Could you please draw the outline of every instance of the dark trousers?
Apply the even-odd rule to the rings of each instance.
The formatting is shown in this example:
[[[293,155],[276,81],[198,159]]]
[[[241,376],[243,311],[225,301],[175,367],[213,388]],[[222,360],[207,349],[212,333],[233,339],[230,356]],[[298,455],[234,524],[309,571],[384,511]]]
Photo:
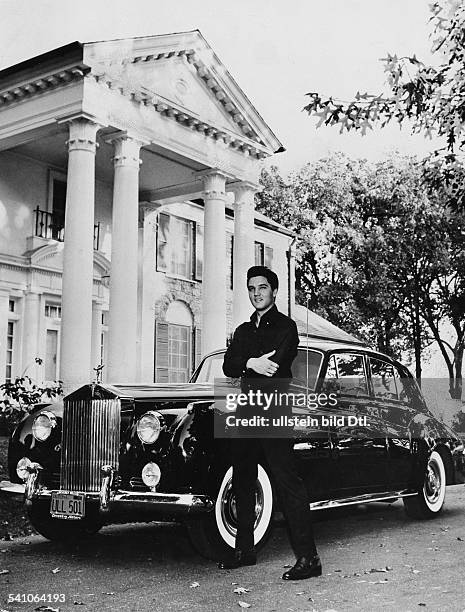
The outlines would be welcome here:
[[[236,540],[236,548],[245,551],[252,549],[254,545],[253,535],[255,516],[255,492],[257,476],[257,460],[261,450],[266,460],[279,497],[282,510],[286,520],[291,545],[296,556],[312,556],[316,554],[308,495],[305,485],[297,471],[293,449],[293,439],[267,438],[255,439],[239,438],[232,440],[233,487],[235,494],[238,525]]]

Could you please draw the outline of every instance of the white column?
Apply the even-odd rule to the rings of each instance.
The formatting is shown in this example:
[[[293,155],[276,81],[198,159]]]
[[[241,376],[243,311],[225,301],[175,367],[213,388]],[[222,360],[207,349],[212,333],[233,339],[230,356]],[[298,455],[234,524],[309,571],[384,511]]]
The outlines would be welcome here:
[[[112,240],[110,286],[109,333],[108,369],[107,380],[112,383],[121,382],[134,382],[136,374],[137,308],[138,271],[138,233],[139,152],[142,143],[127,136],[115,139],[114,180],[112,222]]]
[[[140,333],[140,382],[153,382],[154,378],[154,343],[155,321],[154,311],[155,297],[155,278],[156,274],[155,265],[156,243],[157,213],[155,205],[151,205],[144,208],[143,213],[143,228],[141,268],[141,310]]]
[[[63,381],[65,394],[89,380],[91,353],[92,301],[93,277],[93,250],[96,135],[99,125],[84,119],[70,121],[68,146],[69,150],[68,165],[63,266],[62,307],[62,335],[61,342],[60,375]]]
[[[213,171],[204,177],[204,191],[203,195],[205,207],[204,218],[204,240],[202,294],[202,354],[218,348],[224,347],[226,342],[226,286],[225,267],[226,263],[225,248],[225,187],[226,179],[225,175],[218,171]]]
[[[41,354],[39,338],[40,326],[40,308],[41,304],[40,295],[37,291],[29,291],[24,298],[23,324],[22,345],[22,366],[21,371],[32,377],[35,381],[39,381],[38,374],[38,364],[34,361],[37,358],[45,359],[45,354]]]
[[[101,362],[101,344],[102,322],[102,302],[99,300],[95,300],[92,305],[92,335],[91,358],[91,369],[90,376],[93,381],[96,377],[96,373],[94,370]]]
[[[233,279],[233,329],[249,318],[252,311],[247,290],[247,270],[254,265],[254,212],[255,208],[254,195],[259,188],[247,182],[241,182],[232,186],[235,196],[234,221]]]

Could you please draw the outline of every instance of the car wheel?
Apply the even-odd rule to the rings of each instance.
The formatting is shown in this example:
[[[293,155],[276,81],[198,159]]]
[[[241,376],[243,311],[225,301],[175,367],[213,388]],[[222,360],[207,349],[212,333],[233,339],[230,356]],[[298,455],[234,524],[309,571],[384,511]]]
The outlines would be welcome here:
[[[221,481],[218,492],[214,509],[211,513],[202,518],[188,523],[189,536],[194,547],[201,555],[209,559],[218,560],[233,552],[234,548],[237,529],[236,500],[232,487],[232,467],[228,467]],[[268,474],[262,466],[258,464],[258,473],[256,489],[256,504],[255,509],[256,515],[254,529],[254,542],[257,549],[264,545],[270,534],[273,505],[273,493],[271,483]]]
[[[51,517],[48,508],[33,505],[27,508],[28,519],[36,531],[45,538],[52,541],[71,542],[90,537],[97,533],[103,525],[97,518],[89,518],[81,520],[64,520]]]
[[[446,474],[443,460],[439,452],[433,451],[430,456],[427,464],[425,476],[422,488],[415,497],[408,497],[403,499],[406,515],[416,518],[424,519],[433,518],[441,512],[444,503],[446,487]]]

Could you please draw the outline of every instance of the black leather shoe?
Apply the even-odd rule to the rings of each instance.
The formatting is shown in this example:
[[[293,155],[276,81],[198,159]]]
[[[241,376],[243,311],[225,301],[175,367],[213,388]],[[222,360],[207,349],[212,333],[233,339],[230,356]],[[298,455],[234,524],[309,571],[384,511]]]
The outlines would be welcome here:
[[[234,555],[223,560],[218,564],[218,569],[236,569],[242,566],[250,566],[255,565],[257,560],[255,551],[248,551],[244,552],[239,550],[234,553]]]
[[[298,558],[294,566],[282,575],[283,580],[297,580],[306,579],[312,577],[316,577],[322,575],[322,567],[320,559],[318,555],[311,557],[303,556]]]

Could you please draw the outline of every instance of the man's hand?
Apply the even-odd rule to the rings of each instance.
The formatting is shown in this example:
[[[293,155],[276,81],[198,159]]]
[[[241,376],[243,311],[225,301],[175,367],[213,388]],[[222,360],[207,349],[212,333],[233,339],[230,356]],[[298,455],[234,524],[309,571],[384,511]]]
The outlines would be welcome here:
[[[269,359],[276,351],[275,350],[256,358],[249,358],[246,364],[246,367],[253,370],[259,374],[265,375],[270,377],[274,375],[278,368],[278,364]]]

